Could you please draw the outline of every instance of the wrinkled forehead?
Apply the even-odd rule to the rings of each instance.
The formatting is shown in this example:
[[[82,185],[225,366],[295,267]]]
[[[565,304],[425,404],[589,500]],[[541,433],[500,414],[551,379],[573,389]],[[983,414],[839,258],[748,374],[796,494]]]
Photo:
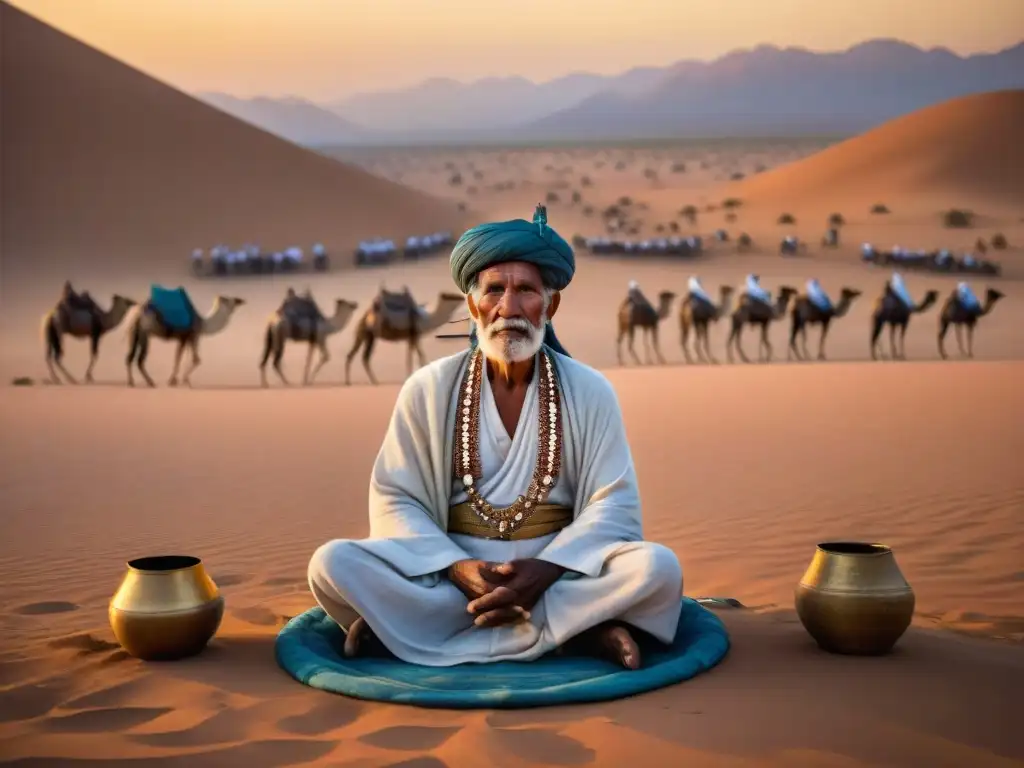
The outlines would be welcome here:
[[[538,288],[542,288],[542,279],[540,271],[534,264],[521,261],[509,261],[490,266],[478,273],[477,279],[478,285],[482,288],[496,284],[505,285],[509,284],[533,286]]]

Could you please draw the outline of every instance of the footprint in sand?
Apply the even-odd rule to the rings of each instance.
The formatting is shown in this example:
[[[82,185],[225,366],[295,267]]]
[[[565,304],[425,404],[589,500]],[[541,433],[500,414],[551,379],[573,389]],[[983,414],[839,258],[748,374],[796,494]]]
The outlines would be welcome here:
[[[30,603],[16,608],[14,612],[20,615],[46,615],[70,612],[77,610],[81,607],[74,603],[63,601],[43,601],[45,602]]]
[[[169,707],[150,708],[134,707],[117,707],[111,708],[86,710],[68,715],[48,717],[39,724],[44,729],[52,732],[75,733],[107,733],[129,729],[153,720],[172,711]]]
[[[71,687],[70,679],[51,679],[41,682],[26,684],[0,690],[0,723],[6,722],[30,720],[48,713],[63,701]]]
[[[411,751],[422,751],[435,749],[461,730],[461,726],[449,727],[409,726],[395,726],[374,731],[359,737],[359,741],[384,749]]]
[[[548,765],[560,765],[565,766],[582,765],[595,761],[596,752],[577,740],[546,729],[528,729],[493,729],[496,745],[499,751],[509,752],[528,761]]]

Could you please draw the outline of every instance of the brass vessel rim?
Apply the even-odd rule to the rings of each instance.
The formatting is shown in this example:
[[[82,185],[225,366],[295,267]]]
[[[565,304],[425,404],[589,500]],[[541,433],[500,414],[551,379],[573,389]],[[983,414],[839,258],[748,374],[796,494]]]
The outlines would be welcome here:
[[[186,555],[158,555],[135,558],[127,562],[127,567],[132,571],[149,574],[169,574],[190,569],[202,564],[202,560],[198,557]]]
[[[891,554],[892,550],[889,546],[881,543],[846,541],[829,541],[816,544],[817,550],[826,554],[859,557],[874,557]]]

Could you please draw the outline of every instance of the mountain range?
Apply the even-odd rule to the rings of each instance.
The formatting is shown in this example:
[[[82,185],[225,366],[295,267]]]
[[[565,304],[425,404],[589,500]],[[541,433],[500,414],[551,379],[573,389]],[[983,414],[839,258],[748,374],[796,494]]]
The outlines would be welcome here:
[[[198,97],[231,114],[298,143],[310,145],[409,144],[460,142],[517,142],[670,138],[674,137],[852,135],[939,101],[980,92],[1024,88],[1024,42],[998,52],[961,56],[945,48],[924,49],[895,39],[866,40],[842,52],[816,52],[801,48],[766,46],[732,52],[710,62],[683,60],[668,66],[635,68],[616,75],[575,73],[538,84],[522,77],[490,78],[467,83],[435,78],[404,89],[359,94],[323,105],[294,97],[242,99],[219,93],[199,93]]]

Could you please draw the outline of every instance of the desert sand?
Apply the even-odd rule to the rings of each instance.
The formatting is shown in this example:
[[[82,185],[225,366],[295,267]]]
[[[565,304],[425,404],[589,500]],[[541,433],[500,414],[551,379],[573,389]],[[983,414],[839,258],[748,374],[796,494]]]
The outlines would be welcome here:
[[[248,299],[226,330],[206,340],[192,390],[166,388],[173,348],[155,341],[150,358],[158,389],[125,388],[123,328],[104,336],[95,385],[0,388],[0,637],[0,759],[16,765],[111,764],[177,766],[509,766],[573,765],[826,766],[1011,766],[1024,761],[1018,702],[1024,682],[1024,498],[1021,378],[1024,371],[1021,202],[1000,176],[1018,158],[1019,110],[998,145],[990,120],[957,120],[956,104],[942,106],[950,130],[927,140],[894,124],[816,156],[828,141],[714,142],[625,146],[379,150],[339,155],[347,164],[288,147],[106,59],[89,76],[96,92],[148,92],[168,110],[163,122],[182,126],[204,120],[206,143],[157,141],[121,156],[113,140],[102,153],[104,188],[75,167],[96,144],[88,131],[63,133],[64,156],[37,161],[84,195],[66,199],[67,235],[42,210],[52,174],[3,215],[23,233],[5,244],[0,299],[0,376],[45,376],[39,321],[68,277],[106,303],[114,291],[143,300],[152,281],[185,285],[201,308],[220,293]],[[608,704],[526,711],[438,712],[355,701],[303,688],[274,665],[273,638],[284,621],[314,604],[304,579],[307,558],[324,539],[366,535],[367,478],[406,367],[404,346],[381,343],[373,359],[382,386],[371,387],[356,363],[352,388],[339,385],[353,324],[331,341],[332,357],[316,386],[260,389],[257,368],[264,324],[289,285],[309,286],[323,305],[343,296],[365,307],[381,284],[410,287],[423,302],[452,287],[443,256],[410,266],[340,270],[310,277],[190,278],[186,258],[199,239],[301,238],[312,223],[297,212],[315,205],[339,242],[439,227],[450,210],[470,221],[528,214],[551,191],[550,223],[565,234],[602,235],[600,211],[627,196],[636,238],[659,231],[750,233],[759,247],[747,255],[719,243],[696,261],[578,256],[578,271],[555,321],[560,337],[572,355],[603,370],[618,391],[640,480],[647,537],[672,547],[683,563],[686,595],[735,597],[746,607],[721,611],[734,645],[721,666],[685,684]],[[753,270],[769,289],[818,277],[833,296],[845,285],[865,292],[829,334],[829,363],[786,363],[786,320],[772,327],[775,364],[685,366],[679,345],[677,303],[661,328],[665,366],[616,367],[615,312],[632,278],[651,296],[661,289],[681,293],[694,272],[710,287],[737,284]],[[964,249],[997,231],[1008,238],[1003,277],[971,283],[1007,294],[977,328],[975,361],[939,361],[935,343],[937,307],[911,320],[905,363],[868,361],[868,317],[889,273],[857,263],[859,242]],[[819,542],[836,538],[887,542],[918,597],[913,625],[890,657],[839,658],[818,650],[793,613],[793,590]],[[208,650],[190,661],[146,665],[120,652],[106,623],[106,606],[130,557],[170,552],[201,556],[227,599],[226,619]],[[189,180],[253,194],[225,212],[225,235],[213,235],[212,198],[156,187],[135,205],[139,179],[172,176],[180,166]],[[892,156],[937,156],[972,127],[990,132],[973,144],[975,156],[892,180],[878,155],[856,147],[887,146]],[[46,57],[33,44],[19,51],[56,83],[92,51]],[[907,273],[912,292],[952,291],[956,277]],[[152,218],[161,205],[177,213],[174,233],[152,249],[138,246],[164,225]],[[829,211],[846,217],[840,249],[817,247]],[[974,228],[946,230],[937,213],[948,205],[975,211]],[[257,170],[268,181],[287,169],[294,198],[248,186]],[[858,170],[856,190],[821,169],[831,156]],[[797,258],[778,258],[777,240],[792,232],[810,244]],[[59,55],[77,44],[39,25],[31,29]],[[423,346],[430,359],[455,352],[462,342],[428,339]],[[52,147],[45,125],[17,133],[30,147]],[[80,375],[87,354],[81,341],[68,343],[67,367]],[[284,365],[295,381],[306,350],[290,344]],[[35,25],[2,5],[7,58],[10,23]],[[723,359],[725,323],[712,329],[712,350]],[[750,193],[730,221],[721,200]],[[102,113],[114,125],[129,119],[112,100]],[[995,97],[1005,118],[1022,94]],[[696,224],[677,215],[686,204],[699,207]],[[211,157],[223,158],[218,174],[202,170]],[[872,202],[885,202],[891,214],[869,215]],[[784,210],[797,224],[775,225]]]

